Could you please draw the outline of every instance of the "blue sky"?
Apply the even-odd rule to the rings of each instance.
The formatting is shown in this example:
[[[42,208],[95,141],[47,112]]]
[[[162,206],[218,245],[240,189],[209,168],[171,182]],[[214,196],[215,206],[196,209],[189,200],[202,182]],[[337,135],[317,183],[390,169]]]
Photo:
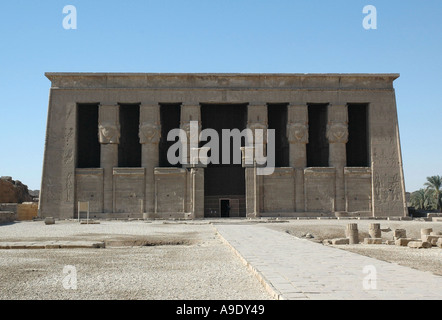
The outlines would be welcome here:
[[[143,0],[113,1],[107,0],[79,1],[63,0],[27,1],[2,1],[0,8],[0,98],[0,175],[8,175],[28,185],[30,189],[39,189],[40,185],[50,82],[44,76],[44,72],[241,72],[262,73],[401,73],[400,77],[395,83],[405,176],[407,192],[422,187],[427,175],[442,175],[442,154],[440,129],[442,117],[442,21],[442,0],[413,1],[305,0],[211,0],[149,1]],[[367,4],[377,7],[377,30],[366,30],[362,27],[363,9]],[[65,30],[62,25],[64,16],[62,10],[65,5],[74,5],[77,10],[77,30]]]

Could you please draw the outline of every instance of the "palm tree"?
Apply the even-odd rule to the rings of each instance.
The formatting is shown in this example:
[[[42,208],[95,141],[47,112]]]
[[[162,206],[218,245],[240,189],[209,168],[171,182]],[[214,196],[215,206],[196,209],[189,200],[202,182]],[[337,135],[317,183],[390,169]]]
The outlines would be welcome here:
[[[432,208],[432,202],[431,191],[430,193],[428,189],[421,189],[417,191],[416,191],[411,194],[411,198],[410,200],[413,207],[418,210],[428,210]]]
[[[424,185],[428,188],[426,189],[431,191],[434,198],[436,210],[441,212],[442,206],[442,177],[438,175],[436,176],[427,177],[427,181]]]

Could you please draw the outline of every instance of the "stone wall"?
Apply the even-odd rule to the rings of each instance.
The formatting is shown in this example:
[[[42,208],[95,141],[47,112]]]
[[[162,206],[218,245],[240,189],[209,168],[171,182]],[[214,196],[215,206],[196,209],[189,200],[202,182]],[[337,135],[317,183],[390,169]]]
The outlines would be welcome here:
[[[0,211],[0,224],[10,223],[16,221],[17,219],[17,214],[11,211]]]

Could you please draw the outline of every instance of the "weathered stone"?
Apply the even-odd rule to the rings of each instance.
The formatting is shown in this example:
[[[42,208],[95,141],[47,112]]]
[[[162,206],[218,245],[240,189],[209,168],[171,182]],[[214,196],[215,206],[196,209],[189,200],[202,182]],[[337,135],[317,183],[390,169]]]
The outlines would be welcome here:
[[[431,232],[430,235],[433,236],[442,236],[442,232]]]
[[[351,223],[347,225],[346,234],[347,238],[349,239],[349,243],[352,244],[357,244],[359,243],[359,239],[358,226],[356,223]]]
[[[33,197],[29,194],[28,187],[19,181],[18,180],[14,181],[11,177],[5,177],[5,179],[0,179],[0,203],[18,203],[29,202],[33,200]]]
[[[435,246],[437,245],[437,241],[441,238],[442,238],[442,234],[441,236],[423,235],[422,237],[422,241],[431,243],[434,247]]]
[[[375,217],[401,217],[406,215],[405,196],[398,131],[397,109],[393,82],[399,75],[391,74],[209,74],[47,73],[52,85],[48,119],[40,203],[40,216],[67,219],[76,218],[78,202],[90,202],[91,213],[97,218],[156,218],[253,217],[281,215],[298,217],[315,212],[317,216],[331,216],[336,212]],[[197,141],[204,117],[212,128],[250,129],[251,137],[265,137],[263,149],[267,151],[267,134],[261,134],[260,129],[268,129],[273,117],[281,130],[276,130],[276,141],[286,141],[286,152],[278,154],[286,165],[271,169],[271,174],[257,174],[254,167],[247,167],[243,171],[224,166],[222,172],[213,167],[190,169],[189,163],[180,163],[178,168],[167,160],[167,136],[164,131],[165,127],[179,129],[184,137],[195,140],[192,147],[187,140],[183,150],[197,150],[202,141]],[[358,164],[347,168],[347,163],[356,152],[347,152],[347,148],[368,143],[372,144],[365,156],[355,160]],[[367,128],[354,135],[353,143],[346,144],[353,124],[357,127],[359,121],[364,121]],[[171,101],[178,117],[168,121],[162,120],[161,113],[170,107]],[[321,143],[330,150],[328,155],[309,148],[321,136]],[[272,105],[284,104],[286,109],[283,118]],[[139,128],[138,136],[130,134],[125,128]],[[84,129],[90,139],[76,139]],[[308,165],[312,162],[328,162],[329,166]],[[198,159],[189,152],[182,160]],[[121,152],[121,150],[138,150],[141,143],[141,152]],[[204,195],[205,190],[215,191],[216,195]],[[324,102],[320,107],[311,104],[319,101]],[[360,114],[362,119],[352,116],[356,113]],[[230,117],[217,117],[227,113]],[[94,116],[87,116],[92,109]],[[309,134],[313,127],[317,132]],[[197,129],[192,131],[192,122]],[[268,116],[275,111],[275,117]]]
[[[55,224],[55,219],[52,217],[46,217],[44,223],[45,221],[45,225],[51,225]]]
[[[6,223],[10,223],[15,221],[17,218],[17,214],[11,211],[0,211],[0,224]]]
[[[369,234],[371,238],[381,238],[381,231],[380,224],[378,223],[373,223],[369,225]]]
[[[413,241],[417,241],[415,239],[407,238],[402,238],[395,240],[395,245],[400,246],[407,246],[409,242]]]
[[[400,239],[403,238],[407,238],[406,234],[406,230],[404,229],[395,229],[393,234],[394,240]]]
[[[332,244],[332,240],[330,239],[325,239],[321,242],[325,245],[331,245]]]
[[[331,242],[332,240],[332,245],[348,245],[349,243],[349,239],[347,238],[339,238],[337,239],[332,239]]]
[[[439,248],[442,248],[442,238],[439,238],[436,244]]]
[[[382,238],[365,238],[364,240],[364,244],[382,244]]]
[[[395,245],[395,240],[386,240],[385,244],[390,245]]]
[[[421,236],[428,235],[430,235],[433,230],[432,228],[423,228],[425,229],[421,229]]]
[[[431,243],[427,242],[419,241],[412,241],[408,243],[408,247],[411,248],[418,248],[416,249],[425,248],[430,248],[432,247]]]

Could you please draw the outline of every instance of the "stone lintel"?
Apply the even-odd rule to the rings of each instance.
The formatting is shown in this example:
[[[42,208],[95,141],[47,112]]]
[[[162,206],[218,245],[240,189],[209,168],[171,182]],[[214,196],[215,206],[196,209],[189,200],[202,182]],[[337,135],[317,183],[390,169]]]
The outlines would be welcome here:
[[[157,175],[185,175],[187,170],[182,168],[156,168],[154,169],[154,173],[157,177]]]
[[[277,88],[289,90],[308,88],[327,88],[339,90],[363,88],[384,89],[393,89],[393,81],[398,78],[400,74],[288,74],[272,74],[222,73],[176,73],[172,74],[164,73],[53,73],[49,72],[44,74],[51,81],[53,89],[60,88],[83,88],[87,89],[106,88],[187,88],[209,88],[228,89],[232,88],[253,89],[260,89]]]
[[[332,167],[310,167],[304,169],[304,174],[306,178],[310,176],[322,176],[327,175],[332,176],[336,175],[336,168]]]
[[[104,169],[102,168],[76,168],[75,171],[76,175],[103,175],[104,171]]]
[[[145,168],[113,168],[113,175],[139,175],[144,176],[145,172]]]
[[[351,175],[366,176],[364,175],[371,176],[372,171],[370,167],[345,167],[344,170],[344,174],[347,175]]]

